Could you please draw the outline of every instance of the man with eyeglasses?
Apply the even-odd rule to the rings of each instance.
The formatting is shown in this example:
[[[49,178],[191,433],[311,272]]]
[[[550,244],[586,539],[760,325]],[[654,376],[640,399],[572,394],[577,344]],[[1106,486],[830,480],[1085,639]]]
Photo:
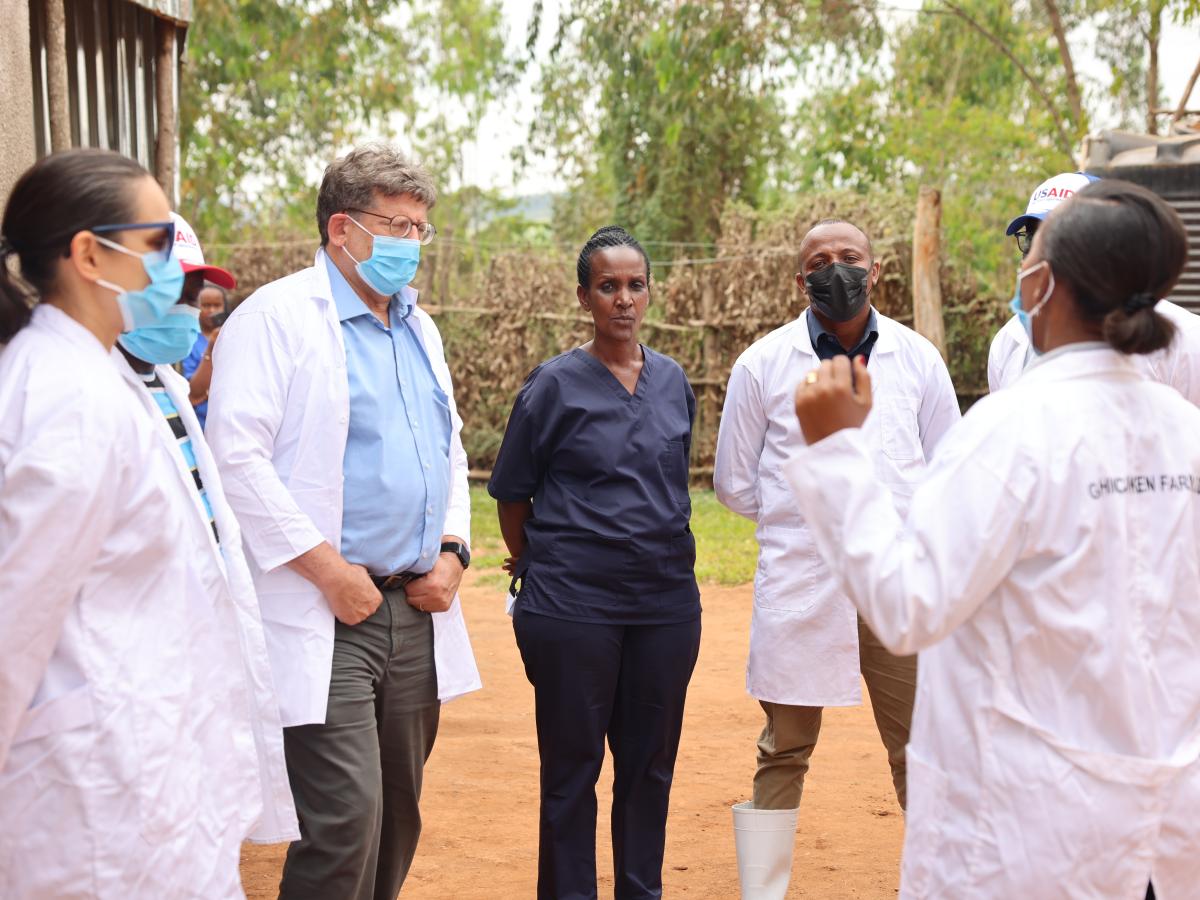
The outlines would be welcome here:
[[[1025,212],[1011,221],[1005,235],[1014,237],[1022,258],[1028,254],[1035,234],[1042,221],[1057,206],[1097,177],[1081,173],[1060,173],[1041,183],[1031,196]],[[1017,317],[1013,316],[996,334],[990,346],[987,371],[989,391],[993,392],[1012,383],[1023,371],[1032,353],[1028,336]]]
[[[1155,308],[1177,327],[1177,335],[1171,345],[1157,353],[1132,357],[1134,362],[1150,379],[1172,386],[1194,404],[1200,406],[1200,317],[1165,299],[1160,299]],[[1027,255],[1040,224],[1051,211],[1098,176],[1081,173],[1061,173],[1041,183],[1033,193],[1024,214],[1014,219],[1007,228],[1006,235],[1013,236],[1023,259]],[[997,332],[990,346],[987,373],[990,393],[1009,386],[1020,376],[1033,357],[1030,341],[1018,318],[1014,316]]]
[[[227,318],[214,352],[207,433],[252,561],[282,714],[286,758],[303,837],[289,846],[279,897],[366,900],[397,896],[413,858],[421,828],[419,805],[423,769],[437,734],[440,702],[481,686],[456,592],[470,559],[467,467],[451,380],[438,331],[411,286],[423,247],[435,238],[428,216],[437,196],[429,174],[388,145],[361,146],[327,167],[316,204],[321,245],[313,266],[260,288]]]

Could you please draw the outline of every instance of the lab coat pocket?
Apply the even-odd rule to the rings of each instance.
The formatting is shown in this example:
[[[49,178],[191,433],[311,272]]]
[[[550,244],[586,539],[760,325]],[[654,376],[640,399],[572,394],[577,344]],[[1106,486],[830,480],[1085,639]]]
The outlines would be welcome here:
[[[888,458],[899,462],[918,460],[923,458],[917,414],[918,400],[902,397],[881,397],[878,402],[881,406],[879,410],[883,451]]]
[[[60,749],[64,735],[87,727],[97,721],[91,687],[86,684],[45,701],[30,709],[24,714],[11,744],[0,785],[20,775]]]
[[[918,900],[942,896],[933,889],[935,871],[943,850],[942,824],[946,811],[948,781],[946,773],[915,751],[910,743],[906,749],[907,804],[901,878],[901,896]]]
[[[831,577],[827,569],[820,560],[810,533],[806,527],[789,528],[777,527],[761,528],[759,538],[761,548],[754,583],[754,603],[762,609],[801,613],[807,613],[813,609],[818,599],[818,579]]]
[[[13,746],[58,732],[70,730],[88,725],[96,719],[90,686],[85,684],[66,693],[52,698],[28,710],[23,717],[13,742]]]
[[[1149,785],[1110,782],[1115,756],[1098,770],[1103,777],[1087,771],[1045,740],[1035,729],[1000,712],[992,712],[989,745],[983,753],[984,766],[978,814],[982,851],[976,867],[982,884],[991,883],[1013,886],[1012,896],[1033,896],[1043,884],[1074,882],[1074,889],[1061,892],[1064,898],[1099,896],[1084,886],[1117,883],[1122,860],[1135,848],[1136,836],[1146,832],[1150,819],[1144,811]]]

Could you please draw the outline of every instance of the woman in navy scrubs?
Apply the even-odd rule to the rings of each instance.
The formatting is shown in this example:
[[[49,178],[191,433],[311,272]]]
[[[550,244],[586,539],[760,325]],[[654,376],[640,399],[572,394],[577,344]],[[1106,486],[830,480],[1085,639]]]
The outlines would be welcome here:
[[[592,235],[577,262],[579,304],[594,318],[594,339],[538,366],[527,379],[514,404],[488,490],[498,502],[501,529],[521,585],[514,611],[514,630],[527,675],[534,687],[541,772],[541,799],[538,898],[584,900],[597,897],[595,855],[596,785],[607,739],[614,759],[612,830],[616,900],[660,897],[667,808],[688,685],[701,640],[699,594],[694,575],[695,543],[689,526],[688,461],[696,399],[678,363],[638,343],[638,330],[650,298],[649,261],[642,247],[623,229],[611,225]]]

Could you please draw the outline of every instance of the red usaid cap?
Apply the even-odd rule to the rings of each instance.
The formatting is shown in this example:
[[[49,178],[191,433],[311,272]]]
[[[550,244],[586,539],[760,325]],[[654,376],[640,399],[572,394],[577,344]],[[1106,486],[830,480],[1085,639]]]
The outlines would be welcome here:
[[[180,262],[184,273],[203,271],[207,280],[225,289],[236,288],[236,280],[232,274],[223,268],[206,264],[201,246],[193,229],[177,212],[170,215],[175,223],[175,244],[174,251]]]

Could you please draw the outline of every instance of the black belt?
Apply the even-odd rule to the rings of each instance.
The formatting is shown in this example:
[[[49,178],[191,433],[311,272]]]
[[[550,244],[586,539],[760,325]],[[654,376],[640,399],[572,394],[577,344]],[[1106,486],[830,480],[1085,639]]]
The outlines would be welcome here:
[[[423,573],[406,572],[385,576],[370,575],[372,582],[382,591],[397,590],[402,588],[411,582],[423,576]]]

